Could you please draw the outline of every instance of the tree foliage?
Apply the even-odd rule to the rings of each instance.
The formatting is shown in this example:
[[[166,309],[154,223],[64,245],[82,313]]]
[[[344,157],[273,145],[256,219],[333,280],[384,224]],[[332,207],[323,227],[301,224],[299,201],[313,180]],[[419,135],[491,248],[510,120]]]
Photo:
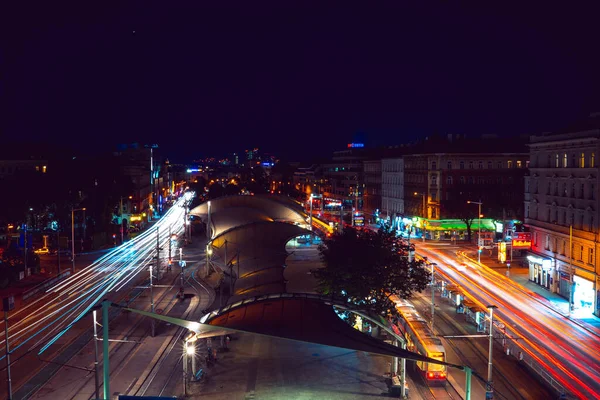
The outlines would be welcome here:
[[[321,258],[325,266],[312,271],[318,282],[317,292],[341,299],[363,307],[371,314],[385,316],[389,314],[396,315],[394,304],[388,299],[390,295],[395,294],[402,298],[408,298],[416,291],[422,291],[430,280],[430,274],[425,268],[424,262],[415,260],[409,263],[409,244],[396,236],[394,231],[387,229],[381,229],[377,232],[364,229],[360,230],[345,228],[344,232],[327,239],[320,247]]]

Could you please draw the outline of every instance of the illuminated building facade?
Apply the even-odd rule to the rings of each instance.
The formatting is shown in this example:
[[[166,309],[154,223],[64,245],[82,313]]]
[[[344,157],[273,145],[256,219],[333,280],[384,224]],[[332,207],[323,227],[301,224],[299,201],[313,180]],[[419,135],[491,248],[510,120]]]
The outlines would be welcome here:
[[[433,220],[459,218],[476,218],[477,208],[467,205],[468,200],[482,202],[482,212],[485,216],[499,220],[504,219],[523,219],[523,192],[522,187],[529,162],[529,155],[522,139],[509,140],[490,137],[472,139],[449,136],[448,138],[426,141],[414,149],[412,153],[404,155],[404,213],[410,216],[419,216]]]
[[[381,217],[391,220],[404,215],[404,159],[400,157],[395,158],[386,158],[381,161]]]
[[[365,215],[365,221],[375,222],[378,215],[382,207],[382,199],[381,195],[382,185],[382,159],[375,159],[373,160],[365,160],[363,163],[363,174],[364,178],[363,189],[363,212]]]
[[[537,135],[531,137],[530,148],[531,165],[529,175],[525,182],[525,224],[529,227],[532,238],[532,248],[529,258],[530,280],[570,300],[576,312],[598,314],[598,300],[600,293],[598,258],[598,225],[599,217],[598,190],[600,186],[598,161],[600,132],[600,117],[594,114],[588,121],[563,133]]]

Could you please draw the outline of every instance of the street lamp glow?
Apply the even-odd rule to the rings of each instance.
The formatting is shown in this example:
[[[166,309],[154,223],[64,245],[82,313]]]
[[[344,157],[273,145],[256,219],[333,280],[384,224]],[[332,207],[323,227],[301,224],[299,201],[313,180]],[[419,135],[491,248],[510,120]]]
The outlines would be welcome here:
[[[195,347],[193,343],[188,342],[186,346],[186,354],[190,356],[195,354]]]

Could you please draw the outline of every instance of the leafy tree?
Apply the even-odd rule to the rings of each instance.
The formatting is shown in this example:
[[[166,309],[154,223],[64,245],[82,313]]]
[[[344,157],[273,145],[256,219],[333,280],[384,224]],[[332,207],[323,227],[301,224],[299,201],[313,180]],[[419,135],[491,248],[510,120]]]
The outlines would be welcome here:
[[[381,229],[377,232],[365,229],[346,228],[342,234],[337,234],[327,240],[320,247],[321,258],[326,267],[311,271],[318,282],[317,291],[322,294],[338,298],[362,307],[371,314],[383,316],[397,314],[394,304],[388,299],[390,295],[395,294],[402,298],[408,298],[416,291],[423,291],[430,279],[430,274],[424,267],[424,262],[420,260],[408,261],[409,244],[396,236],[394,231],[387,229]]]

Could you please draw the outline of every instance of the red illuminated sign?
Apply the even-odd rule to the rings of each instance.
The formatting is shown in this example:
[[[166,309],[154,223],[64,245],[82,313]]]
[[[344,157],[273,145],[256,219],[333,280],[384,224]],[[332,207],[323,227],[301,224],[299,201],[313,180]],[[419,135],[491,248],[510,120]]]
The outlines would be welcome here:
[[[531,248],[532,243],[531,240],[525,240],[513,239],[512,242],[512,247],[515,248]]]

